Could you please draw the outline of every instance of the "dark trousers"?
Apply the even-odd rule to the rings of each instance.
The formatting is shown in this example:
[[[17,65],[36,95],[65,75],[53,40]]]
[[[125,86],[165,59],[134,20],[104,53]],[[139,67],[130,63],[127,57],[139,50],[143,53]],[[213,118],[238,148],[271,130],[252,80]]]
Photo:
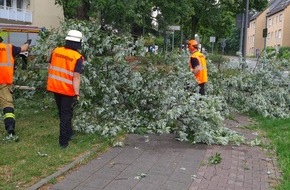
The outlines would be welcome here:
[[[15,131],[15,129],[14,108],[10,107],[5,107],[3,110],[4,118],[7,115],[11,114],[11,116],[6,117],[4,120],[5,128],[9,134],[13,134],[14,136],[15,132],[14,129]]]
[[[54,93],[54,95],[56,103],[58,109],[58,113],[60,121],[60,125],[59,123],[60,128],[59,143],[61,145],[66,145],[69,143],[68,142],[73,134],[72,126],[73,108],[74,97],[73,96],[69,96],[63,95],[56,93]]]
[[[199,92],[201,95],[205,95],[205,83],[201,83],[203,84],[199,84]]]
[[[20,54],[20,56],[22,59],[22,70],[26,70],[27,68],[27,62],[28,64],[27,57],[24,55]]]

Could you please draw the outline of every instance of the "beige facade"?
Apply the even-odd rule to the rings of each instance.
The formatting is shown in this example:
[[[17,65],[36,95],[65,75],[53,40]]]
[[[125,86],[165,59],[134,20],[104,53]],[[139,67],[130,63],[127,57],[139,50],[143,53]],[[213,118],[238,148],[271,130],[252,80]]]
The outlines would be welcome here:
[[[268,9],[266,9],[266,10],[255,16],[249,23],[249,27],[247,31],[247,37],[248,35],[247,42],[247,53],[246,51],[247,56],[256,56],[256,53],[260,53],[264,48],[265,42],[265,38],[263,38],[263,29],[265,29],[266,21],[266,14],[268,11]]]
[[[269,7],[264,11],[258,15],[254,16],[249,23],[249,26],[247,30],[247,37],[246,56],[255,56],[257,51],[260,52],[266,47],[275,47],[278,51],[279,47],[290,46],[290,26],[289,22],[290,18],[290,2],[283,0],[277,0],[273,2],[272,6]],[[263,29],[267,28],[267,37],[263,39]]]
[[[283,41],[282,46],[288,46],[289,48],[290,44],[290,23],[289,25],[290,17],[290,4],[284,11],[283,29],[284,30]]]
[[[3,24],[20,25],[35,26],[40,28],[44,27],[50,29],[58,27],[63,19],[64,18],[62,8],[56,5],[54,0],[2,0],[0,3],[0,23]]]
[[[53,0],[30,0],[30,5],[29,10],[31,10],[33,15],[32,24],[33,25],[40,27],[44,27],[48,29],[55,28],[59,26],[61,21],[64,19],[62,8],[59,6],[55,5],[55,1]]]
[[[37,41],[39,37],[39,31],[46,27],[47,31],[58,27],[63,19],[63,13],[62,8],[55,5],[53,0],[0,0],[0,35],[5,43],[11,43],[17,46],[21,46],[28,39],[32,39],[31,45],[36,45]]]
[[[285,16],[284,11],[282,11],[268,17],[267,20],[267,25],[268,31],[266,43],[267,47],[274,47],[274,48],[282,46],[283,42],[283,33],[281,32],[284,32],[283,27],[285,22],[285,18],[282,18]]]

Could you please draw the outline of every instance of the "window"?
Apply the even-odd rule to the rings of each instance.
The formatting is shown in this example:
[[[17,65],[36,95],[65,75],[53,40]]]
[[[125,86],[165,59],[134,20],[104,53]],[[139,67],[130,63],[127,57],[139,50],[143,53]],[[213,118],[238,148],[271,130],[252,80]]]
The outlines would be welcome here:
[[[271,24],[271,19],[269,19],[268,27],[269,26],[270,28]]]
[[[274,22],[274,17],[272,20],[272,26]]]
[[[12,0],[6,0],[6,6],[8,7],[12,7]]]
[[[0,0],[0,6],[4,6],[4,0]]]
[[[255,22],[252,22],[251,24],[251,28],[255,29]]]
[[[282,32],[281,28],[278,32],[278,38],[280,39],[282,36]]]
[[[279,37],[278,36],[278,34],[276,30],[275,32],[275,38]]]
[[[23,0],[17,0],[17,7],[18,9],[22,9],[23,5]]]
[[[270,31],[267,36],[267,37],[269,40],[271,36],[270,35]]]
[[[283,15],[281,13],[279,16],[279,21],[282,22],[282,21],[283,17],[282,19]]]

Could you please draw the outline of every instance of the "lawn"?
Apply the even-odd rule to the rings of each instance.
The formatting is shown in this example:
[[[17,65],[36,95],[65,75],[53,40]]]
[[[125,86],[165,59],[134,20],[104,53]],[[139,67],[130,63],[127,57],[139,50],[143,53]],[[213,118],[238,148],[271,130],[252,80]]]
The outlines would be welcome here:
[[[258,117],[256,117],[259,123],[259,128],[265,131],[266,137],[271,141],[271,145],[270,148],[274,149],[277,155],[279,164],[282,174],[282,176],[283,180],[281,184],[277,189],[280,190],[289,190],[290,188],[290,127],[289,122],[290,124],[290,119],[273,119]]]
[[[3,118],[1,118],[0,139],[1,137],[0,153],[0,189],[10,190],[15,189],[25,189],[36,183],[40,180],[50,175],[63,166],[74,161],[77,157],[94,148],[96,148],[96,152],[91,157],[95,156],[99,151],[103,151],[110,144],[110,140],[102,138],[96,134],[84,135],[86,134],[77,133],[67,149],[60,148],[58,142],[59,130],[57,113],[53,99],[49,98],[49,94],[44,97],[40,97],[36,100],[22,99],[15,99],[16,132],[19,139],[7,139],[7,134],[4,127]]]

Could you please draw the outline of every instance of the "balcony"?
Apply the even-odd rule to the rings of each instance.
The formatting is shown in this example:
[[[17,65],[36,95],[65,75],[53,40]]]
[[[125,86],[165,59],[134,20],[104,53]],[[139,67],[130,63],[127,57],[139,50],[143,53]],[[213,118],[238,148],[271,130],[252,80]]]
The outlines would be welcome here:
[[[25,9],[16,9],[16,8],[0,6],[0,19],[5,19],[13,21],[18,21],[28,23],[32,23],[32,12]]]

